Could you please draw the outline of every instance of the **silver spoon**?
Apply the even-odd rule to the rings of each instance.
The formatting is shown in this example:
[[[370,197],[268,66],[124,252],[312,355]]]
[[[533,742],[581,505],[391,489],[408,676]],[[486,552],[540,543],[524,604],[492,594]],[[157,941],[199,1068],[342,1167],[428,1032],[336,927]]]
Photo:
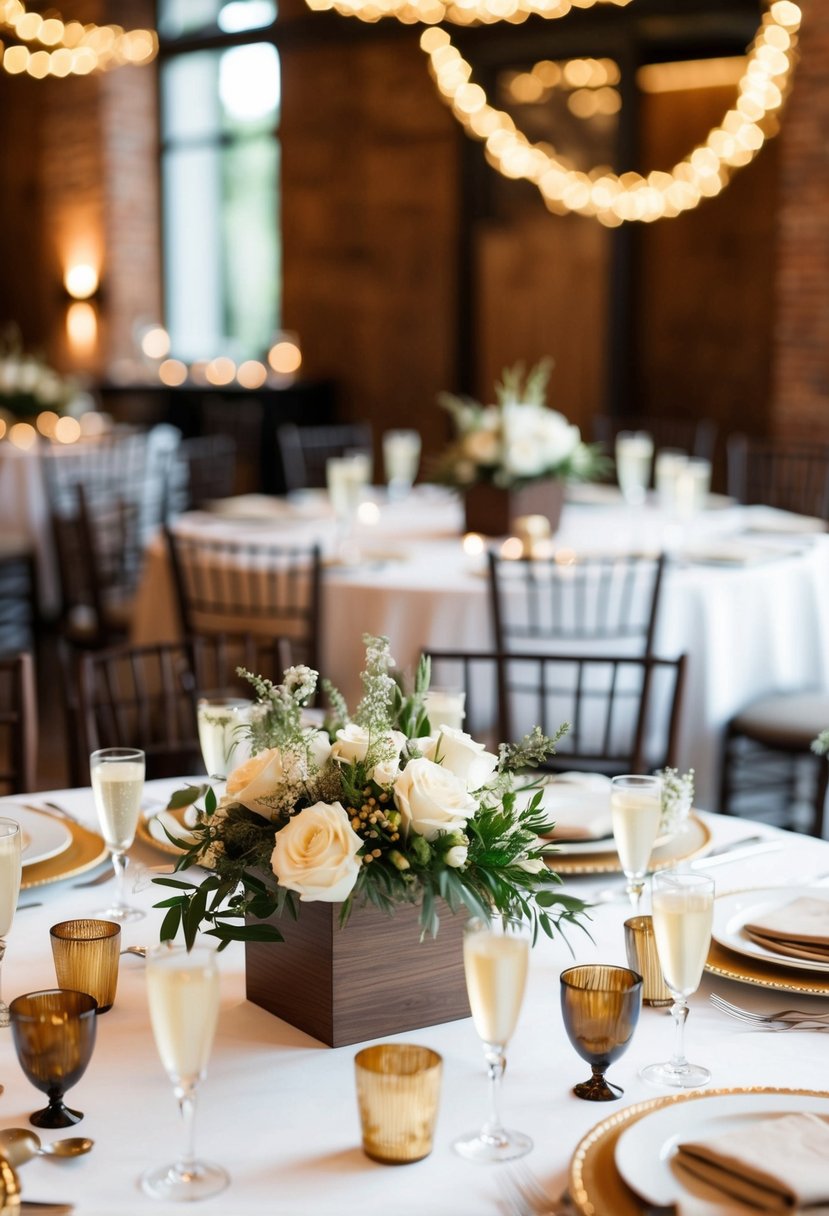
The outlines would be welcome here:
[[[137,946],[133,945],[128,947],[121,951],[121,955],[128,954],[132,954],[142,958],[146,958],[148,948],[143,946]]]
[[[6,1157],[13,1166],[19,1166],[39,1155],[49,1156],[62,1159],[67,1159],[88,1153],[93,1147],[94,1141],[85,1137],[71,1137],[44,1144],[34,1132],[24,1128],[5,1128],[0,1131],[0,1144]]]

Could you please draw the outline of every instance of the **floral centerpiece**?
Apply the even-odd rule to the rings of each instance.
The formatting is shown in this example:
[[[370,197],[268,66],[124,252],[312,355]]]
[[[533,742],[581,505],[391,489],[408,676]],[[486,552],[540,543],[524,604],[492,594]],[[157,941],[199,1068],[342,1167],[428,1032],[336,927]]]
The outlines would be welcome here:
[[[695,783],[695,774],[693,768],[682,774],[675,768],[667,767],[657,771],[656,775],[662,778],[660,834],[668,835],[679,831],[689,816],[693,802]]]
[[[829,755],[829,727],[820,732],[816,738],[811,742],[811,750],[818,755]]]
[[[516,745],[501,745],[497,756],[461,730],[430,723],[423,704],[429,681],[429,661],[421,661],[409,696],[392,675],[388,640],[366,636],[366,668],[362,675],[364,695],[352,720],[341,695],[325,683],[333,711],[325,729],[304,724],[303,709],[315,694],[318,674],[305,666],[289,668],[279,686],[242,670],[257,693],[260,709],[250,728],[252,757],[228,775],[225,792],[218,801],[209,786],[193,786],[174,795],[169,808],[178,810],[204,798],[190,840],[172,838],[184,851],[176,869],[199,863],[213,871],[203,882],[163,877],[154,881],[177,891],[160,905],[168,908],[161,930],[162,939],[175,937],[181,927],[189,944],[201,928],[225,945],[232,940],[282,942],[279,917],[298,918],[298,904],[320,902],[340,905],[339,922],[345,925],[355,905],[369,903],[391,915],[399,905],[417,904],[422,935],[437,934],[440,904],[487,919],[497,913],[524,918],[550,937],[564,923],[579,923],[585,904],[561,891],[560,880],[545,862],[543,837],[552,831],[532,779],[518,776],[553,752],[556,741],[537,729]]]
[[[16,327],[10,327],[0,338],[0,413],[11,419],[31,418],[48,409],[60,413],[65,410],[77,392],[76,386],[70,381],[63,378],[40,358],[23,352],[21,337]]]

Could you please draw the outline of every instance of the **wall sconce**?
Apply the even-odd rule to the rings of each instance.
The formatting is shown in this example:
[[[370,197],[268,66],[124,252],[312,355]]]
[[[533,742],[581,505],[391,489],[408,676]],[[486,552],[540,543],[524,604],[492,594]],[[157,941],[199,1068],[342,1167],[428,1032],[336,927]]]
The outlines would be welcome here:
[[[88,262],[78,262],[66,266],[63,278],[63,285],[69,301],[66,313],[66,332],[69,349],[73,358],[80,363],[88,363],[95,356],[98,340],[98,305],[100,301],[100,276],[96,266]]]
[[[100,284],[99,272],[96,267],[89,263],[79,263],[68,266],[65,270],[63,282],[67,293],[73,300],[84,301],[89,300],[98,295]]]

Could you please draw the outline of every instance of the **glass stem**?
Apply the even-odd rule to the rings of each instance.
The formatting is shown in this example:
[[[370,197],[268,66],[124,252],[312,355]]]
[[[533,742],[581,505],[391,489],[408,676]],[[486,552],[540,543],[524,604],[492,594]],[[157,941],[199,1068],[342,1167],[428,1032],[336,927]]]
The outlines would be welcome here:
[[[8,1007],[2,998],[2,992],[0,986],[0,1026],[8,1026],[10,1023],[10,1016]],[[2,964],[6,950],[6,941],[4,937],[0,937],[0,981],[2,977]]]
[[[484,1049],[488,1071],[490,1112],[489,1117],[482,1130],[483,1135],[487,1137],[500,1138],[504,1131],[500,1116],[499,1104],[501,1083],[506,1063],[503,1046],[494,1044],[485,1044]]]
[[[689,1010],[687,1003],[684,998],[676,996],[671,1011],[675,1026],[674,1049],[670,1064],[671,1069],[677,1072],[685,1071],[689,1067],[684,1051],[684,1029]]]
[[[126,872],[128,864],[128,859],[124,850],[115,850],[112,854],[112,861],[118,886],[117,905],[124,907],[127,905],[126,879]]]
[[[638,913],[642,895],[644,890],[645,882],[645,878],[629,878],[627,885],[627,891],[634,913]]]
[[[184,1133],[184,1149],[180,1163],[180,1170],[187,1175],[192,1175],[195,1169],[195,1152],[194,1129],[195,1105],[195,1085],[177,1085],[174,1090],[178,1102]]]

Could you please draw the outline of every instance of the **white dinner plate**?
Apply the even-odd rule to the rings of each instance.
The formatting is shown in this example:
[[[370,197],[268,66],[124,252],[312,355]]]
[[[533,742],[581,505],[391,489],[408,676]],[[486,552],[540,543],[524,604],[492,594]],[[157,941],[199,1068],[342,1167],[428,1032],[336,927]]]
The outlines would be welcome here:
[[[68,848],[72,840],[71,828],[67,824],[56,817],[44,812],[39,812],[17,803],[3,802],[0,806],[0,815],[19,823],[24,834],[24,849],[22,857],[22,866],[27,866],[56,857]]]
[[[692,1196],[715,1204],[692,1208],[695,1212],[746,1213],[746,1205],[729,1204],[720,1192],[675,1170],[672,1163],[679,1142],[713,1138],[723,1133],[758,1125],[762,1120],[783,1114],[813,1112],[829,1116],[829,1095],[819,1096],[782,1092],[771,1092],[722,1094],[701,1102],[679,1102],[659,1108],[644,1116],[621,1134],[615,1148],[615,1163],[620,1174],[630,1188],[652,1205],[684,1204]]]
[[[782,887],[778,886],[725,894],[715,898],[712,938],[720,945],[739,954],[790,969],[824,973],[829,972],[829,962],[803,959],[775,952],[750,938],[743,930],[744,925],[760,916],[797,898],[807,896],[825,901],[829,917],[829,888]]]

